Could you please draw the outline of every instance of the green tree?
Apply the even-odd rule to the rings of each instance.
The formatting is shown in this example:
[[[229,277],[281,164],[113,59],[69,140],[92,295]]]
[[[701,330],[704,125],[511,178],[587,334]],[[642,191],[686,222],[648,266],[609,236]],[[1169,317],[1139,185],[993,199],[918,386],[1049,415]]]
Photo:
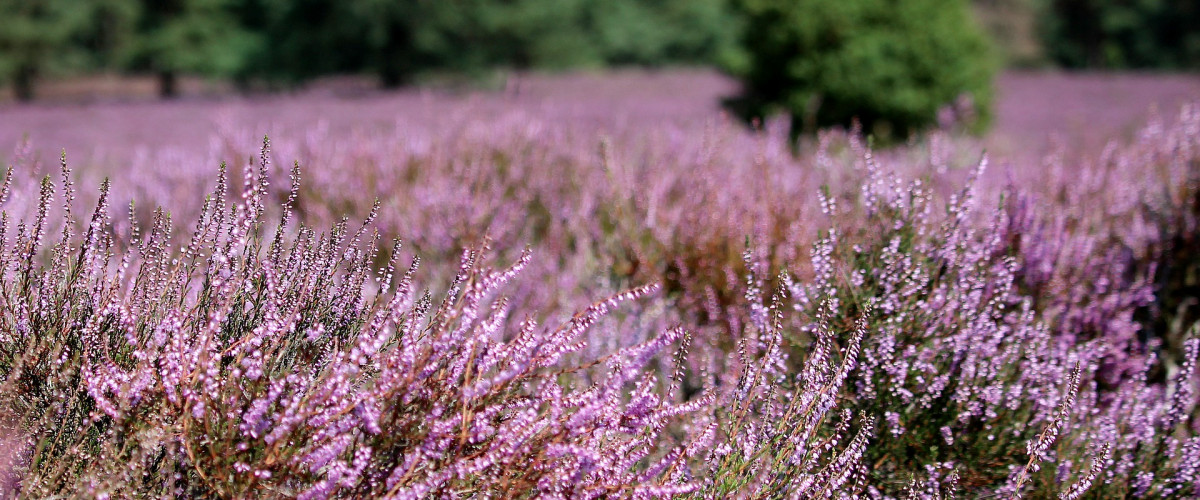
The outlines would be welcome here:
[[[87,71],[116,71],[121,69],[125,55],[135,41],[135,31],[140,11],[138,0],[82,0],[73,3],[73,11],[81,21],[72,33],[68,43],[74,48],[86,54],[86,65],[83,69]]]
[[[865,131],[886,139],[901,139],[937,122],[939,110],[952,103],[968,101],[972,104],[960,114],[976,130],[987,122],[995,66],[989,44],[969,14],[967,4],[961,0],[741,0],[736,3],[746,22],[742,40],[745,56],[728,64],[725,68],[743,82],[743,93],[727,103],[744,118],[758,118],[781,111],[791,114],[793,139],[802,132],[833,125],[847,126],[857,119]]]
[[[0,18],[3,26],[0,30],[0,79],[10,80],[18,100],[27,101],[34,99],[35,80],[46,72],[65,71],[80,64],[83,55],[70,44],[71,37],[80,27],[83,19],[68,0],[0,0]]]
[[[1039,22],[1045,14],[1045,2],[1041,0],[971,0],[972,8],[975,17],[991,38],[1004,64],[1012,66],[1031,67],[1042,66],[1048,62],[1039,29]]]
[[[379,74],[384,85],[391,86],[409,81],[418,74],[429,72],[449,72],[470,75],[496,68],[567,68],[600,64],[602,58],[590,32],[585,26],[586,0],[455,0],[394,2],[389,0],[355,0],[351,2],[367,36],[369,66]]]
[[[713,63],[737,44],[738,22],[726,0],[671,0],[661,1],[631,0],[611,0],[603,2],[590,3],[588,12],[597,46],[601,47],[605,62],[618,65],[629,64],[652,66],[675,63]]]
[[[373,23],[392,16],[390,12],[371,13],[368,9],[358,9],[363,0],[242,0],[236,10],[242,23],[271,42],[257,46],[242,76],[292,84],[322,75],[365,71],[369,61],[366,41],[375,29]],[[402,6],[410,2],[396,1],[376,4],[382,7]]]
[[[226,0],[142,0],[136,39],[131,45],[128,57],[132,69],[152,71],[158,78],[161,97],[174,97],[178,93],[177,80],[179,75],[188,73],[210,76],[234,76],[242,70],[259,41],[253,34],[242,28],[232,10],[233,4]]]
[[[1054,59],[1064,66],[1074,68],[1137,68],[1200,69],[1200,4],[1194,0],[1049,0],[1049,14],[1043,24],[1045,43]]]
[[[348,3],[355,18],[361,20],[365,38],[362,43],[366,50],[365,66],[369,67],[379,75],[381,83],[385,88],[396,87],[410,81],[420,65],[415,52],[415,38],[419,20],[425,17],[421,11],[436,7],[438,4],[428,4],[391,1],[387,0],[358,0]]]
[[[736,23],[732,23],[728,0],[514,0],[238,0],[238,11],[244,25],[261,32],[270,41],[250,66],[258,77],[293,83],[324,74],[373,71],[385,86],[401,85],[427,73],[479,74],[494,69],[561,69],[635,64],[653,66],[674,63],[712,63],[719,53],[736,45]]]
[[[588,11],[589,3],[585,0],[518,0],[508,3],[491,1],[484,11],[484,22],[497,49],[490,64],[523,70],[534,68],[556,69],[601,66],[604,62],[604,49],[597,42],[594,29],[589,24],[591,17]]]

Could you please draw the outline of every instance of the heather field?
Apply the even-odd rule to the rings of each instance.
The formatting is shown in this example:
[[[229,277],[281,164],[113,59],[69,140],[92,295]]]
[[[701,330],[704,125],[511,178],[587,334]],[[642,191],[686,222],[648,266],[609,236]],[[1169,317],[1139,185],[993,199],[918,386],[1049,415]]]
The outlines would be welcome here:
[[[291,96],[81,103],[70,100],[0,108],[0,141],[8,150],[0,210],[0,484],[9,497],[432,498],[1195,498],[1200,493],[1200,115],[1200,79],[1186,76],[1009,74],[999,80],[994,130],[984,137],[961,136],[953,125],[896,147],[881,150],[852,130],[828,130],[790,150],[780,120],[752,132],[722,115],[716,101],[735,86],[711,72],[680,71],[518,78],[493,91],[410,90],[384,94],[337,82]]]

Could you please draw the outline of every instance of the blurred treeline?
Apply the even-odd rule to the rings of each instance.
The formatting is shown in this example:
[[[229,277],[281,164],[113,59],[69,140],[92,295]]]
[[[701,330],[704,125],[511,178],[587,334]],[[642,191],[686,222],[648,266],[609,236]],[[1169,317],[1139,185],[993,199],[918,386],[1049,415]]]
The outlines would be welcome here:
[[[176,94],[180,74],[227,79],[244,88],[281,88],[330,74],[374,74],[384,86],[401,85],[431,75],[477,75],[496,68],[520,70],[618,66],[727,65],[741,56],[739,5],[750,0],[0,0],[0,84],[11,85],[19,99],[33,99],[37,79],[97,73],[154,74],[164,97]],[[1200,67],[1200,3],[1195,0],[972,0],[975,11],[1010,65],[1059,65],[1072,68],[1142,68],[1195,69]]]
[[[363,73],[375,74],[384,86],[397,86],[430,74],[470,75],[496,68],[525,69],[558,69],[620,65],[708,64],[734,46],[738,28],[726,0],[63,0],[0,0],[0,80],[13,85],[20,99],[32,98],[36,78],[102,72],[157,74],[163,96],[177,92],[177,77],[184,74],[230,79],[242,86],[289,86],[321,75]]]
[[[1200,70],[1200,1],[1194,0],[971,0],[976,12],[1011,66],[1040,66],[1051,65],[1071,69],[1113,69]]]

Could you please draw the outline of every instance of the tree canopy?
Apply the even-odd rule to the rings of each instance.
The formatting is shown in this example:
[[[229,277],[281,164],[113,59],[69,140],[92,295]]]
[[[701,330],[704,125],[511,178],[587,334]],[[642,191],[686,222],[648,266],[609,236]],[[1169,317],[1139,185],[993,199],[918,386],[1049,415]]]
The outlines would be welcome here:
[[[175,94],[177,75],[203,76],[271,86],[289,86],[329,74],[374,74],[385,87],[405,84],[429,75],[452,74],[480,75],[495,69],[560,69],[616,66],[719,65],[750,84],[741,109],[763,111],[769,105],[792,111],[815,124],[839,123],[854,115],[867,124],[887,125],[900,134],[929,118],[932,109],[965,88],[983,112],[987,94],[980,83],[991,72],[982,64],[962,63],[967,59],[990,60],[976,24],[982,24],[1007,62],[1026,65],[1052,62],[1069,68],[1200,68],[1200,5],[1191,0],[295,0],[0,0],[0,84],[12,85],[20,99],[31,99],[37,78],[91,72],[151,73],[159,77],[164,97]]]
[[[902,138],[937,121],[940,109],[969,101],[969,108],[959,111],[974,127],[986,123],[994,66],[986,38],[971,20],[965,1],[952,0],[741,0],[738,6],[748,25],[741,43],[746,57],[727,66],[730,72],[741,79],[745,91],[730,103],[745,118],[757,118],[780,110],[791,114],[793,135],[831,125],[849,126],[856,121],[868,132],[884,138]]]

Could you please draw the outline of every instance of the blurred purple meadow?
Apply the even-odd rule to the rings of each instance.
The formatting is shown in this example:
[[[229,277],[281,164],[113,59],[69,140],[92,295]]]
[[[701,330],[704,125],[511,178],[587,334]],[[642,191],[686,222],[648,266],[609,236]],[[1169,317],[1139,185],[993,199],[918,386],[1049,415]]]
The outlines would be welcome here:
[[[595,89],[589,105],[469,100],[413,101],[414,113],[380,128],[345,129],[301,116],[227,117],[189,149],[43,154],[36,133],[15,148],[0,193],[0,419],[11,449],[0,477],[12,497],[433,498],[469,497],[628,498],[1186,498],[1200,495],[1200,373],[1200,106],[1189,104],[1146,115],[1137,131],[1098,145],[1084,140],[983,152],[984,146],[1023,138],[972,140],[944,130],[892,150],[875,150],[855,131],[825,131],[792,154],[779,122],[749,133],[709,109],[676,115],[667,101],[614,113]]]

